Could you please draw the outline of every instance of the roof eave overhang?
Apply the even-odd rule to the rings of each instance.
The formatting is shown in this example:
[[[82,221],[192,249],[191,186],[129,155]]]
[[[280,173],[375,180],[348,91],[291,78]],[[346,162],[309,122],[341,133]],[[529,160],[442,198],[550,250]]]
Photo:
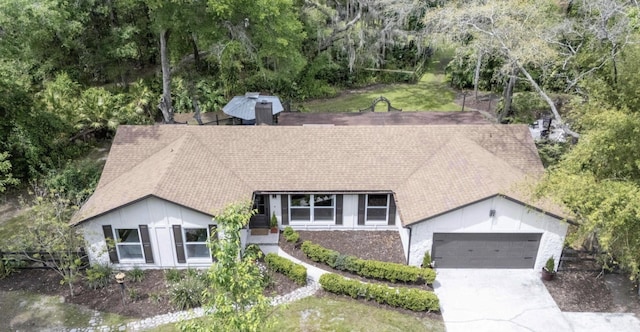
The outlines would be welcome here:
[[[116,210],[122,208],[129,206],[142,201],[151,197],[159,199],[163,201],[171,203],[199,213],[207,215],[213,218],[214,216],[213,214],[199,210],[195,208],[184,205],[161,197],[153,194],[149,194],[139,198],[113,208],[90,217],[73,222],[69,222],[71,226],[77,226],[81,224],[96,218],[100,217]]]
[[[532,209],[536,211],[552,217],[557,219],[565,221],[570,224],[574,225],[578,224],[572,220],[544,210],[508,196],[503,194],[494,194],[459,206],[445,211],[410,222],[404,223],[404,228],[409,228],[414,225],[423,222],[428,221],[435,218],[459,209],[478,203],[482,201],[496,197],[502,197],[506,199]]]

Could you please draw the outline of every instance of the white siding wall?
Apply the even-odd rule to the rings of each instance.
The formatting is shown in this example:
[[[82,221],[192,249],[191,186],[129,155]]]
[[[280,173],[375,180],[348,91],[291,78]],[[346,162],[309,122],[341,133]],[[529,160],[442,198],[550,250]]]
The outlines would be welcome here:
[[[551,255],[556,259],[556,268],[559,261],[568,225],[560,220],[531,209],[502,197],[497,196],[492,198],[458,209],[437,217],[412,225],[411,240],[410,264],[419,266],[426,250],[431,252],[433,241],[433,233],[445,232],[478,233],[542,233],[541,241],[536,260],[534,270],[540,270]],[[493,208],[496,212],[495,217],[490,217],[488,212]]]
[[[154,258],[154,264],[146,264],[144,260],[118,263],[113,267],[126,269],[137,266],[143,269],[150,268],[175,267],[179,268],[194,267],[205,267],[211,265],[211,259],[191,260],[187,259],[187,263],[177,263],[172,225],[180,225],[184,228],[206,228],[210,224],[215,224],[212,217],[154,197],[151,197],[138,202],[118,209],[96,218],[83,223],[79,226],[84,234],[87,241],[92,244],[88,249],[91,264],[109,264],[109,259],[102,227],[104,225],[111,225],[113,229],[120,228],[138,228],[138,225],[144,224],[148,225],[151,246]]]

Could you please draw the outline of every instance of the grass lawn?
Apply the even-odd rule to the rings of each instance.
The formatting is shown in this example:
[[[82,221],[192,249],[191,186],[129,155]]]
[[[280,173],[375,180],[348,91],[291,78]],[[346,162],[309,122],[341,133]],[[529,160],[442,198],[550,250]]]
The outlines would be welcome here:
[[[383,96],[391,101],[392,106],[408,111],[459,111],[462,107],[454,103],[456,92],[448,86],[444,70],[449,60],[453,55],[453,50],[444,49],[436,53],[426,72],[417,84],[394,84],[380,85],[349,92],[344,92],[336,98],[312,100],[301,104],[310,112],[355,112],[370,106],[375,98]],[[376,111],[387,112],[386,103],[377,103]]]
[[[21,291],[12,291],[10,292],[0,291],[0,321],[4,327],[13,330],[50,330],[66,328],[74,328],[89,327],[91,319],[101,325],[119,325],[131,320],[115,314],[105,313],[99,313],[82,307],[77,305],[65,303],[63,298],[58,296],[47,296]]]
[[[23,213],[9,219],[4,222],[0,221],[0,249],[6,248],[9,243],[7,243],[10,239],[11,236],[19,232],[23,227],[23,226],[27,221],[27,214]]]
[[[274,315],[275,325],[270,329],[265,329],[264,331],[276,332],[287,331],[440,331],[445,332],[444,323],[440,320],[436,320],[428,318],[421,318],[391,310],[387,310],[368,305],[362,302],[345,298],[338,299],[323,297],[308,297],[287,305],[278,307]],[[174,324],[159,327],[151,331],[160,332],[169,332],[180,331]]]

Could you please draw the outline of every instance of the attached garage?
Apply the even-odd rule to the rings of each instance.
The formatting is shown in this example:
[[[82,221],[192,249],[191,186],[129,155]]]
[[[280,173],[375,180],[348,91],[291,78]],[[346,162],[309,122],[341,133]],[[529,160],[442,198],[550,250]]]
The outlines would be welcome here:
[[[429,253],[437,268],[483,268],[528,269],[541,270],[549,257],[554,257],[557,264],[561,254],[568,225],[559,217],[540,210],[503,195],[496,195],[424,220],[410,225],[408,253],[410,266],[422,264],[425,253]]]
[[[432,258],[435,262],[435,266],[441,268],[494,268],[529,269],[534,267],[542,235],[541,233],[433,233],[433,239]]]

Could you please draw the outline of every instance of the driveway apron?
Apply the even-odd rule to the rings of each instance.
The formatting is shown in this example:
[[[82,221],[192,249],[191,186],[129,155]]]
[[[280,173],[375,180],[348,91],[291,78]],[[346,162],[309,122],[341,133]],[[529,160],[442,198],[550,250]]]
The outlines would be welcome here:
[[[467,331],[479,332],[484,331],[538,331],[542,332],[555,331],[573,331],[569,324],[540,279],[540,274],[530,269],[513,270],[501,269],[438,269],[434,289],[439,298],[444,321],[448,332]]]

